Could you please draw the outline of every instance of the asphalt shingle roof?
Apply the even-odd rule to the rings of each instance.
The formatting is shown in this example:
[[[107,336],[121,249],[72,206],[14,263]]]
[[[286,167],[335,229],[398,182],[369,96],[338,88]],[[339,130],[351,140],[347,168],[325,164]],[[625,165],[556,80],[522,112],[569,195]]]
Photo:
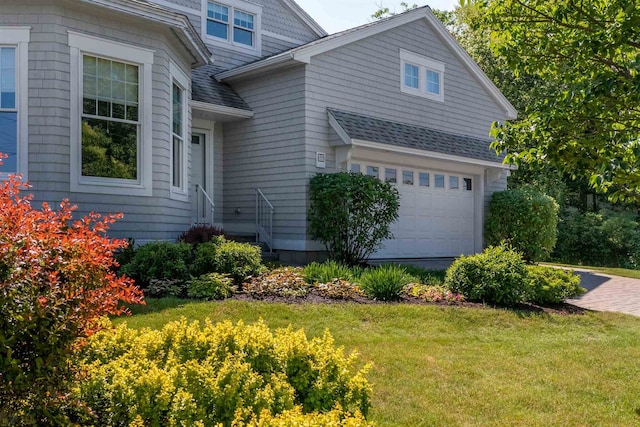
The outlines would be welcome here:
[[[220,82],[215,79],[214,75],[224,71],[223,68],[212,65],[206,65],[192,70],[192,99],[196,101],[225,106],[244,110],[251,111],[250,106],[228,85]]]
[[[503,156],[498,156],[490,147],[490,140],[454,134],[423,127],[400,123],[333,109],[328,109],[329,112],[350,138],[391,145],[418,149],[497,163],[502,163]]]

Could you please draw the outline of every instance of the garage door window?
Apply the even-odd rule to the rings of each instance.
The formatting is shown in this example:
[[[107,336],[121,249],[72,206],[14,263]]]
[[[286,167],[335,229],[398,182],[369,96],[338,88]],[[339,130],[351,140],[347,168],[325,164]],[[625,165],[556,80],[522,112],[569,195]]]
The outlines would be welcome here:
[[[379,178],[379,168],[374,166],[367,166],[367,175],[377,178]]]
[[[450,184],[449,188],[453,190],[454,189],[459,189],[459,178],[456,176],[450,176]]]
[[[424,187],[429,187],[430,185],[430,179],[429,173],[421,172],[419,174],[419,186]]]
[[[391,183],[397,183],[397,170],[395,169],[385,168],[385,181]]]
[[[414,185],[414,172],[412,171],[405,171],[407,170],[403,171],[403,184],[408,185]]]
[[[435,177],[435,187],[438,188],[445,188],[445,176],[443,175],[436,174]]]
[[[464,178],[463,181],[463,189],[466,191],[472,191],[472,179],[470,178]]]

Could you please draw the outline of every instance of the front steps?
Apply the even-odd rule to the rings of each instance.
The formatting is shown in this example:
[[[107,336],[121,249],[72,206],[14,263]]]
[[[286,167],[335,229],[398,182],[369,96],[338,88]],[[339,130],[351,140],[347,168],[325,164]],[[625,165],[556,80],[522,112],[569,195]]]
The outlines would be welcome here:
[[[262,257],[263,261],[279,261],[279,254],[275,251],[269,252],[268,246],[263,242],[257,243],[255,240],[255,233],[234,233],[232,234],[226,234],[226,237],[230,240],[242,243],[246,243],[260,247],[262,251]]]

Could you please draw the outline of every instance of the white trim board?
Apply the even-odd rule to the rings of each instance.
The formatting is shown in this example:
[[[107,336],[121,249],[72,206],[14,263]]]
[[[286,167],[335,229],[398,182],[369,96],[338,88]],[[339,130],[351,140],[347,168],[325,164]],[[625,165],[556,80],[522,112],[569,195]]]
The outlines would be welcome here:
[[[22,175],[22,180],[26,182],[28,180],[29,122],[29,93],[28,95],[29,83],[28,79],[29,71],[29,48],[31,27],[21,26],[2,26],[0,29],[0,46],[6,46],[15,48],[16,82],[15,80],[17,121],[16,150],[17,154],[16,173]],[[7,177],[11,173],[0,173],[0,179]]]

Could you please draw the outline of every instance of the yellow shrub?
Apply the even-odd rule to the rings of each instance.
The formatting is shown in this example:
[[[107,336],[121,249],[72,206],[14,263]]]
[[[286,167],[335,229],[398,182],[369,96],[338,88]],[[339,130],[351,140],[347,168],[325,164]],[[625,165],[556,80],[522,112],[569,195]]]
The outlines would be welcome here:
[[[82,366],[85,376],[76,383],[75,394],[93,410],[96,425],[161,425],[178,426],[197,425],[208,426],[240,424],[254,420],[262,423],[263,414],[282,414],[298,406],[303,413],[323,412],[341,422],[357,417],[346,417],[345,412],[366,414],[370,406],[371,388],[365,377],[368,366],[355,370],[357,355],[345,356],[342,348],[336,348],[330,334],[308,340],[303,331],[293,331],[290,327],[272,332],[263,321],[250,325],[223,322],[215,325],[208,321],[202,326],[197,322],[189,323],[183,319],[168,324],[160,331],[128,329],[125,325],[96,334],[83,351]],[[325,425],[356,426],[365,424],[330,424]]]

